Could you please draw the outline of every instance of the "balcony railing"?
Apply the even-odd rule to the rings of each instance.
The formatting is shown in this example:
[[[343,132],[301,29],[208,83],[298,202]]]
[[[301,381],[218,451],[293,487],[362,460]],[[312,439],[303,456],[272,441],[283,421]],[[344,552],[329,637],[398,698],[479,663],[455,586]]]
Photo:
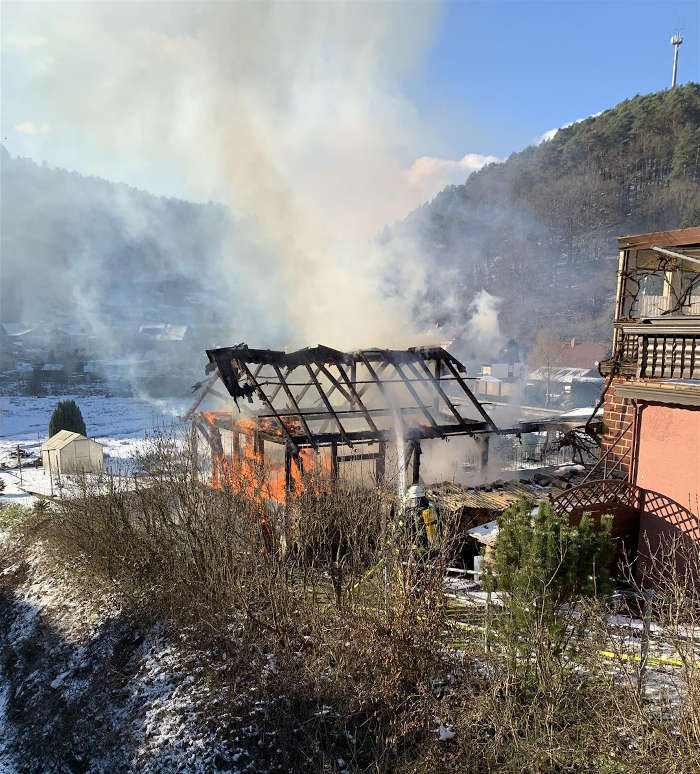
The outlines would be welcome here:
[[[670,295],[640,295],[632,307],[631,318],[640,319],[654,317],[659,317],[670,312],[678,302]],[[695,316],[700,315],[700,296],[696,293],[687,299],[686,303],[682,305],[678,311],[679,314],[690,316]]]
[[[669,379],[673,378],[692,379],[700,379],[700,318],[668,316],[645,323],[622,323],[617,326],[621,330],[618,345],[620,349],[620,358],[619,369],[620,373],[640,378]],[[609,374],[613,364],[613,359],[601,363],[601,373]]]

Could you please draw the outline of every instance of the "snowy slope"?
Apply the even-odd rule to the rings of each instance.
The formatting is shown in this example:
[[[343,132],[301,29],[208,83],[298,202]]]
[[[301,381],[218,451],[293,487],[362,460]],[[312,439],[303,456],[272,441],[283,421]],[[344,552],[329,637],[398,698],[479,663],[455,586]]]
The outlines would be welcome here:
[[[17,445],[32,456],[23,461],[22,482],[18,470],[10,469],[0,470],[0,478],[6,483],[2,498],[5,502],[17,502],[30,506],[36,499],[22,490],[28,490],[45,494],[51,494],[51,483],[48,475],[40,468],[32,468],[25,464],[40,455],[41,444],[47,439],[49,421],[58,400],[76,399],[86,424],[88,435],[104,445],[106,469],[122,473],[128,466],[134,452],[143,447],[145,438],[156,430],[166,432],[179,425],[178,416],[186,411],[190,401],[146,401],[137,398],[65,395],[44,397],[14,396],[0,398],[0,463],[14,469]]]

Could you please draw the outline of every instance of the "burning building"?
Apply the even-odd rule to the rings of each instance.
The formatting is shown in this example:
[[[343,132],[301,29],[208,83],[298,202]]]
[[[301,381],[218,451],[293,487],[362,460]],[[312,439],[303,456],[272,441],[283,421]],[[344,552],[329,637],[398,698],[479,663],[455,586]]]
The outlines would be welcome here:
[[[255,480],[251,469],[265,470],[265,498],[287,504],[306,472],[321,470],[335,477],[344,463],[370,463],[374,480],[381,481],[386,473],[387,445],[393,446],[401,457],[397,466],[401,477],[410,469],[412,482],[417,483],[420,475],[421,441],[468,435],[480,440],[497,427],[468,387],[463,364],[441,347],[421,347],[404,350],[367,349],[346,353],[320,345],[290,353],[239,346],[208,350],[210,376],[201,389],[190,416],[212,450],[213,482]],[[219,377],[241,411],[194,412]],[[484,440],[476,441],[487,448]]]

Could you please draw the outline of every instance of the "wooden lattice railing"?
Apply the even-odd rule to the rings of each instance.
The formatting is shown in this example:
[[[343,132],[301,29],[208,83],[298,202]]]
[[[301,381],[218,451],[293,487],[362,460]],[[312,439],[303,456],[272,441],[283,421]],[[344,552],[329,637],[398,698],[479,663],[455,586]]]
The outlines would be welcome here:
[[[600,480],[589,481],[576,487],[566,490],[552,499],[552,506],[558,513],[570,513],[574,511],[585,511],[606,504],[622,505],[639,510],[641,503],[641,494],[645,491],[635,485],[623,480],[613,479],[598,479]]]
[[[600,513],[602,508],[610,507],[612,512],[620,506],[658,518],[696,539],[700,540],[700,519],[687,508],[666,495],[637,486],[626,481],[614,479],[602,479],[587,482],[567,490],[552,498],[551,503],[554,509],[560,514],[576,512],[580,513],[590,510]]]

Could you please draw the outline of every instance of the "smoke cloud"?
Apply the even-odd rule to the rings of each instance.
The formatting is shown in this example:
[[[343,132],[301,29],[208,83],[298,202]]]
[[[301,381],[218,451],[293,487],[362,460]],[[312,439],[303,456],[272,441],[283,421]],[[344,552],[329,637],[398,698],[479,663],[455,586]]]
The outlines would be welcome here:
[[[477,354],[484,353],[493,353],[503,345],[503,338],[499,325],[498,312],[502,300],[482,288],[471,302],[468,309],[470,315],[466,330],[466,337],[475,343],[478,348]]]
[[[247,313],[236,317],[230,336],[263,346],[298,346],[320,342],[341,348],[418,343],[412,323],[412,299],[425,282],[425,267],[418,250],[402,250],[401,282],[386,293],[378,281],[392,257],[373,237],[380,228],[418,205],[429,186],[455,174],[455,164],[463,176],[494,158],[469,155],[457,163],[425,158],[410,166],[427,137],[413,106],[402,94],[401,78],[420,61],[433,37],[440,10],[433,4],[275,3],[15,3],[5,9],[5,40],[22,63],[31,85],[21,123],[48,155],[108,177],[146,181],[151,189],[176,183],[194,199],[226,202],[246,229],[246,246],[239,241],[214,264],[201,267],[208,280]],[[139,234],[148,228],[141,214],[124,206],[120,209],[128,228]]]

